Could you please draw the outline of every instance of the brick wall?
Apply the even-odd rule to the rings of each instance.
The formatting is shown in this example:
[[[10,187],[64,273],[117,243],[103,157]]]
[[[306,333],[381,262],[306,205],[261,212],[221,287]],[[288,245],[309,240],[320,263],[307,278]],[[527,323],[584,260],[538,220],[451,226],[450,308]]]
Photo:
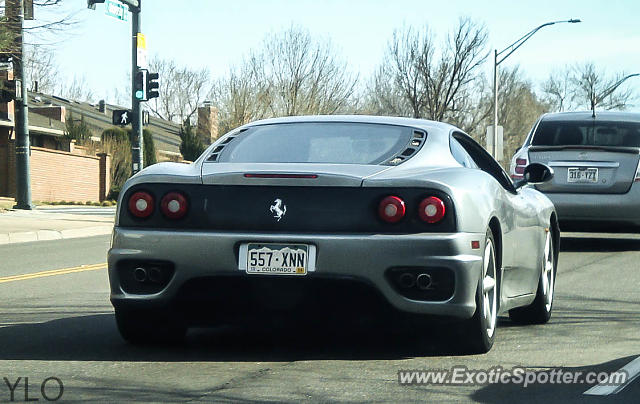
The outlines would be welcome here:
[[[32,197],[33,201],[54,201],[58,200],[75,201],[100,201],[99,182],[99,158],[91,156],[82,156],[60,151],[41,148],[31,147],[31,175]]]
[[[109,177],[107,161],[110,157],[106,154],[101,157],[79,155],[61,151],[31,146],[30,168],[32,201],[97,201],[104,200],[108,191],[108,183],[102,183]],[[8,145],[0,146],[0,196],[15,197],[16,192],[15,179],[15,143],[9,141]],[[101,167],[101,160],[105,160]]]

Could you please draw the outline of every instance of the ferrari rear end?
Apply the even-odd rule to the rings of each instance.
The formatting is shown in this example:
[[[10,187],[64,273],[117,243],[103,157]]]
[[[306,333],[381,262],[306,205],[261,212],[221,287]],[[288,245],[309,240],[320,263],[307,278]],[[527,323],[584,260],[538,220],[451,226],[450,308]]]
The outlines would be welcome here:
[[[422,187],[405,181],[389,181],[388,171],[417,154],[428,141],[427,131],[416,128],[361,124],[354,127],[332,126],[333,160],[327,161],[330,155],[321,137],[307,136],[306,143],[280,136],[274,146],[260,138],[264,131],[297,132],[296,125],[248,129],[248,136],[232,148],[241,131],[220,140],[194,166],[152,166],[130,180],[121,195],[109,262],[111,296],[122,335],[135,343],[154,337],[148,331],[182,333],[190,326],[237,322],[253,322],[280,316],[319,323],[344,315],[393,318],[429,315],[466,319],[475,313],[475,297],[483,260],[479,249],[486,234],[459,232],[456,221],[456,207],[446,188],[436,182]],[[381,128],[378,145],[359,142],[366,135]],[[304,129],[327,135],[327,125]],[[368,146],[367,153],[356,152],[357,157],[339,149],[358,150]],[[387,174],[385,185],[376,179]],[[143,321],[147,332],[139,329]]]

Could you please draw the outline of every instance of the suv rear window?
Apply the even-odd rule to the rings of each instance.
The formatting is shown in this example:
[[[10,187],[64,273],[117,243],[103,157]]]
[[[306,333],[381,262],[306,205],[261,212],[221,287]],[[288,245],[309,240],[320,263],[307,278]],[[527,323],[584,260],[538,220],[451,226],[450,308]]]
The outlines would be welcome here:
[[[380,164],[403,152],[411,140],[413,129],[408,127],[380,124],[354,123],[328,123],[297,123],[275,124],[251,127],[232,141],[223,150],[218,161],[237,163],[324,163],[347,164]]]
[[[603,121],[587,120],[589,121],[542,121],[539,125],[532,140],[531,144],[535,146],[562,146],[569,145],[635,147],[640,147],[640,123],[635,122]]]

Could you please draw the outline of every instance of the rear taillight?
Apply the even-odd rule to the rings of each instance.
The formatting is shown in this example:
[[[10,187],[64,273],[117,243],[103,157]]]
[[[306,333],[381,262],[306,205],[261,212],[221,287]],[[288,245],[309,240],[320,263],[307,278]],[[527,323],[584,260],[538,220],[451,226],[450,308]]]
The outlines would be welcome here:
[[[404,201],[400,198],[396,196],[387,196],[380,202],[378,212],[381,219],[389,223],[395,223],[400,221],[404,217],[406,210]]]
[[[150,193],[142,191],[138,191],[131,195],[129,199],[128,205],[130,213],[136,217],[141,218],[147,218],[153,213],[154,209],[154,198]]]
[[[445,204],[441,199],[437,197],[432,196],[422,200],[419,206],[419,217],[425,222],[433,224],[438,222],[444,218],[445,214]]]
[[[162,212],[164,216],[170,219],[179,219],[185,216],[188,210],[188,202],[186,198],[182,193],[176,192],[169,192],[162,198],[160,206]]]

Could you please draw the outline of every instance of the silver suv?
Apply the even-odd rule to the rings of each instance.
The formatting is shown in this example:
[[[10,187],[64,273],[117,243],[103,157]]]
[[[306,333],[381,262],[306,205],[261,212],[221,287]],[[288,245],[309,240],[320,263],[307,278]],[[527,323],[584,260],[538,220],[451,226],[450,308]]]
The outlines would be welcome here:
[[[640,137],[640,113],[615,112],[581,112],[548,113],[539,118],[522,146],[512,158],[510,172],[512,179],[521,179],[525,167],[532,162],[544,163],[554,169],[554,176],[551,182],[535,186],[553,201],[563,230],[623,230],[631,226],[640,226],[640,173],[639,169]]]

